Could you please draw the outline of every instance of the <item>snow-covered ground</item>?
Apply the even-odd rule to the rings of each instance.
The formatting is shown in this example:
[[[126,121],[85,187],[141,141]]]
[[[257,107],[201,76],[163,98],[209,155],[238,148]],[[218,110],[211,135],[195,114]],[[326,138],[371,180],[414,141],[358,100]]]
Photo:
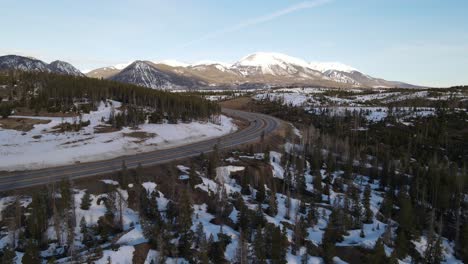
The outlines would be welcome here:
[[[430,100],[446,100],[450,98],[468,99],[467,94],[457,93],[436,95],[432,95],[427,91],[391,91],[387,89],[362,90],[360,89],[348,89],[344,91],[322,88],[314,88],[285,88],[279,89],[258,91],[253,97],[254,100],[266,100],[278,102],[288,106],[305,107],[306,109],[316,107],[347,106],[366,106],[378,104],[385,104],[419,98]]]
[[[96,126],[103,125],[102,118],[107,120],[112,110],[112,106],[102,102],[97,111],[83,115],[82,120],[91,122],[89,126],[85,127],[80,132],[69,132],[61,133],[57,132],[52,128],[64,122],[73,123],[77,118],[41,117],[26,117],[28,118],[50,120],[48,124],[36,124],[31,131],[25,132],[0,128],[0,170],[12,170],[33,169],[84,162],[108,159],[124,155],[128,155],[176,146],[221,136],[232,132],[237,129],[230,118],[221,115],[219,124],[208,122],[199,122],[172,124],[143,124],[136,130],[127,127],[118,132],[96,133]],[[132,137],[131,132],[146,132],[145,138]],[[120,106],[119,102],[113,101],[112,105],[116,109]]]

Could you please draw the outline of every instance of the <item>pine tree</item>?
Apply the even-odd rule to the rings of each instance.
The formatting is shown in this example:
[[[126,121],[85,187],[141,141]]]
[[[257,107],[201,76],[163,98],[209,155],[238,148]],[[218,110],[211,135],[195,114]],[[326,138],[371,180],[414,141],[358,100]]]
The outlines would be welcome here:
[[[4,264],[11,264],[15,263],[14,260],[16,256],[15,251],[12,249],[7,245],[3,250],[3,255],[1,259],[1,263]]]
[[[128,171],[125,160],[122,160],[121,169],[118,174],[118,178],[119,186],[123,189],[127,189],[128,187],[129,180],[128,179]]]
[[[388,219],[392,216],[393,202],[393,195],[391,190],[390,190],[385,193],[383,201],[381,204],[380,209],[380,211],[385,218]]]
[[[185,188],[182,192],[180,199],[178,203],[178,211],[179,213],[177,219],[177,225],[180,232],[181,233],[187,233],[190,229],[192,225],[192,215],[193,211],[192,202],[190,195],[186,189]]]
[[[465,223],[462,227],[460,237],[460,256],[462,260],[466,263],[468,263],[468,223]]]
[[[270,162],[270,145],[267,145],[264,153],[264,162]]]
[[[210,241],[209,243],[205,236],[200,243],[200,248],[198,251],[198,255],[199,263],[204,264],[209,264],[209,258],[210,246],[212,242],[212,236],[210,237]]]
[[[282,232],[280,228],[276,226],[272,226],[270,231],[269,232],[271,235],[271,263],[276,264],[285,264],[286,262],[286,256],[288,248],[288,242],[287,238]]]
[[[307,229],[307,225],[305,221],[302,216],[298,217],[296,216],[297,219],[295,223],[293,235],[293,240],[294,242],[293,247],[293,251],[294,253],[298,251],[304,244],[305,239],[308,235]]]
[[[278,213],[278,207],[277,203],[276,194],[272,192],[270,192],[269,199],[269,203],[268,212],[267,210],[268,215],[272,216],[273,217],[277,215]]]
[[[198,180],[199,180],[196,172],[194,163],[192,162],[190,167],[189,176],[189,181],[192,188],[196,186],[199,182]]]
[[[236,253],[234,261],[235,264],[248,264],[248,244],[243,233],[241,231],[236,251]]]
[[[263,183],[261,182],[258,187],[257,191],[255,195],[255,198],[257,202],[262,203],[265,201],[266,196],[265,191],[265,187]]]
[[[218,146],[216,143],[213,147],[213,150],[210,156],[207,172],[208,174],[208,178],[213,179],[216,177],[216,168],[218,167],[219,153]]]
[[[162,220],[159,210],[158,200],[157,199],[159,196],[159,194],[157,190],[154,190],[150,195],[147,206],[146,208],[147,212],[146,216],[150,219],[157,223],[160,223]]]
[[[37,242],[33,241],[35,240],[29,239],[27,243],[27,244],[24,255],[23,254],[22,263],[25,264],[36,264],[41,262],[40,253],[37,243]]]
[[[444,260],[443,253],[442,245],[442,241],[440,236],[438,236],[429,241],[429,242],[425,252],[424,253],[424,262],[427,263],[440,263]]]
[[[377,264],[384,264],[388,263],[388,259],[387,259],[384,247],[384,245],[381,239],[379,238],[376,242],[373,253],[372,254],[370,258],[370,263]]]
[[[330,264],[334,263],[333,258],[335,255],[336,257],[336,248],[334,243],[327,241],[322,243],[323,253],[323,259],[326,264]]]
[[[266,260],[266,252],[264,236],[262,230],[263,229],[259,226],[256,231],[255,236],[253,243],[253,247],[254,253],[253,251],[256,261],[256,263],[260,264],[264,264],[267,263]]]
[[[409,240],[407,239],[406,232],[402,229],[400,228],[397,234],[397,237],[395,243],[395,252],[397,257],[402,259],[408,255],[409,249]]]
[[[80,231],[82,234],[82,243],[86,245],[92,238],[90,234],[89,235],[89,230],[87,226],[86,220],[85,220],[84,216],[83,216],[80,221]]]
[[[88,191],[86,191],[82,198],[81,204],[80,207],[82,210],[89,210],[91,204],[91,200],[90,195]]]
[[[316,194],[321,196],[322,194],[322,175],[319,171],[318,173],[316,173],[313,181],[314,189],[314,191]]]
[[[157,263],[166,263],[166,242],[162,233],[160,233],[157,238],[157,248],[159,255],[158,253]]]
[[[400,190],[399,197],[399,203],[400,209],[398,217],[398,221],[400,225],[400,228],[408,234],[411,234],[413,230],[414,226],[414,218],[412,205],[410,200],[408,196],[404,190]]]
[[[364,223],[369,224],[373,222],[373,213],[370,207],[371,188],[369,184],[365,187],[364,194],[363,204],[364,208]]]

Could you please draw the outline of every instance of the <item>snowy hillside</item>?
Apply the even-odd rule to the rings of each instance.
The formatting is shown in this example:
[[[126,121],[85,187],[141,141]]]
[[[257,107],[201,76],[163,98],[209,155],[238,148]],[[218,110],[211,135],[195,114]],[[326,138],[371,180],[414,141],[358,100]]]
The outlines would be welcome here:
[[[198,81],[193,79],[181,76],[173,72],[167,71],[156,67],[156,65],[150,62],[144,61],[135,61],[135,62],[126,67],[121,71],[114,75],[110,77],[111,80],[143,86],[154,89],[177,89],[195,86]]]
[[[347,72],[358,71],[358,70],[348,65],[338,62],[312,62],[307,66],[313,69],[319,71],[323,73],[330,70],[335,71]]]
[[[230,119],[221,115],[221,124],[195,122],[191,123],[169,124],[142,124],[137,131],[127,128],[120,131],[99,133],[99,129],[107,125],[101,121],[108,119],[111,112],[120,107],[120,102],[113,101],[112,103],[101,104],[98,110],[82,116],[82,122],[90,121],[90,125],[77,132],[58,132],[56,127],[65,122],[74,123],[78,118],[42,117],[31,116],[25,117],[13,116],[9,118],[22,118],[50,120],[48,124],[37,124],[31,131],[25,132],[0,128],[0,146],[2,150],[0,154],[0,171],[7,170],[15,170],[39,168],[53,166],[108,159],[116,157],[175,146],[220,136],[236,130]]]
[[[0,56],[0,70],[19,70],[23,71],[44,72],[50,72],[60,74],[72,75],[77,76],[84,76],[80,71],[70,64],[66,62],[57,60],[49,64],[39,60],[32,58],[14,55],[8,55],[6,56]]]
[[[233,87],[241,85],[260,84],[264,86],[307,85],[329,87],[352,88],[356,87],[379,88],[404,87],[411,88],[415,86],[400,82],[391,82],[369,76],[360,72],[355,68],[339,62],[308,62],[302,59],[279,53],[271,52],[257,52],[248,55],[233,63],[228,63],[209,60],[204,60],[193,63],[186,63],[175,60],[163,60],[152,63],[154,67],[161,71],[172,74],[181,78],[193,80],[181,84],[167,83],[166,89],[177,89],[192,88],[190,84],[197,83],[202,86],[216,86],[220,84]],[[128,82],[153,88],[165,87],[155,81],[142,81],[154,73],[147,67],[144,71],[136,72],[133,78],[126,78]],[[121,70],[114,66],[94,70],[86,75],[97,78],[114,78]]]
[[[69,63],[62,61],[56,60],[58,61],[54,61],[49,64],[48,67],[52,72],[62,74],[77,76],[84,76],[84,74],[82,73],[72,65]]]

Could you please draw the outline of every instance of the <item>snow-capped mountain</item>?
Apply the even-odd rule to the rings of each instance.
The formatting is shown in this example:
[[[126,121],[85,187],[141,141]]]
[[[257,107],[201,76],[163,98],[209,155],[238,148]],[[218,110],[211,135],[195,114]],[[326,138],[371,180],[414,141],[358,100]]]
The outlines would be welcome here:
[[[241,74],[246,76],[262,74],[265,75],[282,76],[293,75],[304,69],[308,69],[308,64],[306,61],[282,54],[274,53],[258,52],[244,57],[232,65],[231,68],[237,69]]]
[[[363,73],[351,66],[337,62],[312,62],[279,53],[269,52],[258,52],[246,56],[233,63],[226,63],[208,60],[198,62],[191,64],[184,63],[176,60],[164,60],[156,62],[145,62],[152,67],[142,68],[134,73],[132,78],[124,78],[130,81],[138,79],[135,84],[147,83],[147,86],[153,88],[162,86],[156,80],[148,81],[147,76],[157,70],[163,73],[171,75],[174,80],[176,75],[186,81],[182,83],[212,86],[228,87],[253,86],[251,87],[296,85],[301,86],[318,86],[348,88],[355,87],[373,88],[378,87],[398,87],[411,88],[416,86],[404,83],[388,81],[370,76]],[[114,65],[92,71],[86,76],[102,78],[112,78],[120,72]],[[179,82],[176,87],[181,87]],[[143,75],[137,78],[137,74]]]
[[[45,72],[49,72],[68,75],[80,76],[84,76],[80,71],[70,64],[66,62],[62,61],[55,61],[49,64],[37,59],[33,58],[14,55],[7,55],[5,56],[0,56],[0,70],[13,70],[30,71]]]
[[[48,72],[52,71],[48,68],[48,66],[45,62],[32,58],[14,55],[7,55],[5,56],[1,56],[0,59],[0,70],[12,70],[33,71]]]
[[[114,75],[109,78],[111,80],[128,83],[134,84],[151,88],[156,89],[167,89],[190,88],[195,86],[200,83],[193,78],[188,78],[174,73],[170,71],[165,71],[157,67],[154,63],[147,61],[136,61],[131,64],[118,73]]]
[[[52,62],[48,65],[48,67],[52,72],[66,75],[83,76],[85,75],[82,73],[72,65],[69,63],[62,61],[57,60]]]
[[[307,66],[310,67],[310,68],[323,73],[330,71],[348,72],[359,71],[353,67],[350,66],[339,62],[312,62]]]

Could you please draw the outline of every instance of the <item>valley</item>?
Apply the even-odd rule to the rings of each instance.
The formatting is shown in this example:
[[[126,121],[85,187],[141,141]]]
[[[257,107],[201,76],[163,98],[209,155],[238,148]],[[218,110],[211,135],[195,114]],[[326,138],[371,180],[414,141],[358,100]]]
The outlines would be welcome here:
[[[256,55],[235,64],[244,80],[263,76],[260,83],[252,86],[249,81],[232,85],[231,80],[217,88],[204,79],[166,72],[144,61],[122,66],[109,80],[75,75],[73,71],[57,72],[50,64],[21,61],[0,75],[0,140],[0,255],[4,263],[363,263],[462,263],[468,255],[466,196],[467,191],[468,91],[466,85],[447,88],[399,87],[365,87],[360,83],[325,86],[305,85],[317,76],[322,78],[327,65],[315,65],[306,78],[307,82],[297,85],[290,81],[297,67],[283,64],[285,57],[279,55],[272,63],[270,53],[259,57],[268,67],[258,66]],[[175,67],[189,69],[195,66],[165,61]],[[355,70],[341,65],[332,65],[342,72]],[[313,67],[287,57],[295,65]]]

